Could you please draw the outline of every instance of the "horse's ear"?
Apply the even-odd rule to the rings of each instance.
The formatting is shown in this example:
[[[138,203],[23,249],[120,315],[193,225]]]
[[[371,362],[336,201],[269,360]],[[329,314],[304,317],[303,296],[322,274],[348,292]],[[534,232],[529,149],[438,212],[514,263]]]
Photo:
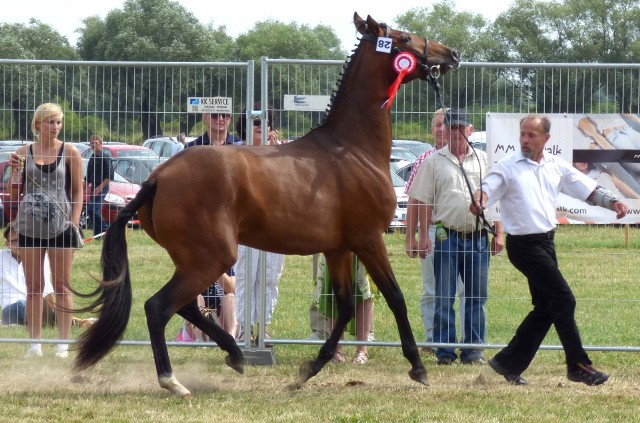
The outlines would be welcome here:
[[[366,22],[361,18],[357,12],[354,12],[354,24],[356,29],[359,33],[363,35],[366,31],[367,27]]]
[[[377,35],[381,35],[382,31],[377,21],[375,21],[369,14],[367,17],[367,24],[369,31],[373,34]]]

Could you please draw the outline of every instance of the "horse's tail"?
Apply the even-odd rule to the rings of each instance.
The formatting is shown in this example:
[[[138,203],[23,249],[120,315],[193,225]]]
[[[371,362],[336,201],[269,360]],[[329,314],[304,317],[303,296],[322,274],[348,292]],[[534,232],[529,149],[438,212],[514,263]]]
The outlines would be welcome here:
[[[99,311],[99,319],[81,335],[76,348],[78,352],[74,364],[75,370],[82,370],[94,365],[113,349],[117,341],[121,339],[129,320],[132,301],[132,293],[127,252],[126,230],[128,223],[144,204],[152,202],[157,187],[155,180],[147,180],[142,186],[136,197],[119,212],[116,219],[110,226],[104,238],[101,260],[103,279],[98,288],[92,293],[85,296],[97,297],[91,304],[77,311]]]

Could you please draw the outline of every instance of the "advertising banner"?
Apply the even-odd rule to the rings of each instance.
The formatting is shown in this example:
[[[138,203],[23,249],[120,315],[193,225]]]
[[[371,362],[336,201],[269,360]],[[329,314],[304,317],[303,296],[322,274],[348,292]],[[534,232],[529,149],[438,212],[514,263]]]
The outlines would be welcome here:
[[[558,197],[557,214],[559,223],[640,223],[640,116],[633,114],[545,114],[551,121],[551,136],[546,145],[546,151],[554,155],[561,157],[579,170],[597,181],[598,185],[612,191],[626,201],[629,207],[628,216],[618,221],[613,212],[587,203],[562,194]],[[529,114],[505,113],[489,113],[487,117],[487,128],[486,151],[491,164],[520,149],[519,138],[520,120]],[[490,213],[494,218],[499,210],[499,204]]]

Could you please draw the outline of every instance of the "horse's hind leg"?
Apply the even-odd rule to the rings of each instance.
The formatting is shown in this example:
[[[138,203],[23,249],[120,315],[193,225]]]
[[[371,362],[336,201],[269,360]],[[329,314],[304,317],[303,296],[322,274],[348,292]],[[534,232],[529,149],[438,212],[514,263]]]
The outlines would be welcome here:
[[[351,275],[352,259],[352,254],[348,253],[341,253],[339,254],[325,254],[327,264],[327,268],[330,274],[330,279],[336,302],[337,308],[337,319],[332,329],[330,337],[322,346],[315,360],[307,362],[300,367],[299,372],[299,380],[302,384],[318,373],[333,357],[336,351],[338,343],[348,323],[354,314],[354,306],[352,296],[352,279]]]
[[[366,249],[355,252],[364,265],[372,279],[387,302],[396,320],[400,336],[403,354],[411,364],[413,368],[408,372],[411,379],[428,386],[427,374],[426,370],[420,358],[419,352],[409,322],[407,312],[406,302],[391,268],[382,236],[377,241],[367,245]]]
[[[173,374],[168,353],[165,336],[166,325],[175,313],[177,308],[191,310],[190,313],[199,312],[196,301],[198,285],[186,286],[183,282],[184,276],[177,271],[166,285],[146,301],[144,305],[150,340],[160,386],[180,397],[186,399],[190,398],[191,394],[184,386],[180,384]],[[184,301],[189,301],[186,305]]]
[[[202,314],[197,306],[193,307],[193,303],[190,303],[178,310],[178,314],[193,324],[199,329],[210,337],[221,349],[229,354],[225,359],[225,363],[239,373],[244,374],[245,359],[241,350],[237,345],[234,338],[222,328],[216,324],[213,320],[206,317]]]
[[[158,381],[161,387],[184,399],[189,399],[191,395],[190,391],[180,384],[173,374],[168,353],[165,336],[165,329],[168,322],[173,315],[168,306],[168,293],[166,285],[163,289],[150,298],[145,303],[145,311],[152,349],[158,377]],[[197,311],[197,305],[196,300],[193,300],[192,305]]]

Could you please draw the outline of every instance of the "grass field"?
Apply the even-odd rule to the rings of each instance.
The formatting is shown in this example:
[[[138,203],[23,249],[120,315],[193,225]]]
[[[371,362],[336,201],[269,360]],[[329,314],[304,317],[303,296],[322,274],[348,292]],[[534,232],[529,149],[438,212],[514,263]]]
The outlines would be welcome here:
[[[612,375],[607,385],[593,388],[567,381],[561,351],[541,350],[524,376],[531,382],[526,388],[509,386],[486,366],[436,366],[433,357],[424,357],[431,386],[423,387],[408,378],[409,365],[398,348],[369,347],[370,361],[366,366],[330,364],[300,390],[293,387],[299,365],[315,356],[319,346],[283,345],[275,346],[276,366],[249,366],[242,376],[225,367],[220,349],[171,347],[170,353],[176,376],[194,395],[189,403],[173,397],[158,386],[151,351],[148,346],[119,346],[91,371],[76,376],[70,370],[71,362],[53,359],[53,345],[44,345],[44,359],[22,360],[26,345],[7,341],[0,349],[0,421],[132,421],[149,422],[218,420],[243,422],[266,421],[323,421],[356,422],[426,421],[527,422],[640,421],[640,364],[636,352],[606,351],[589,352],[594,362]],[[576,317],[585,345],[621,349],[640,346],[637,317],[640,313],[640,299],[636,279],[640,242],[636,229],[631,229],[629,243],[625,245],[625,228],[573,226],[559,228],[556,244],[561,268],[571,284],[578,301]],[[511,267],[505,254],[492,258],[490,277],[487,341],[492,346],[507,343],[531,305],[524,278]],[[167,254],[140,231],[129,231],[130,258],[134,291],[132,314],[125,340],[148,340],[142,303],[167,280],[173,271]],[[308,310],[313,291],[311,257],[289,256],[280,285],[280,297],[271,329],[279,339],[304,339],[309,335]],[[412,327],[417,340],[424,339],[418,304],[421,288],[419,262],[409,260],[404,253],[404,234],[386,234],[393,269],[406,297]],[[87,292],[94,284],[92,277],[99,275],[99,243],[90,243],[76,255],[73,287]],[[375,335],[379,341],[398,341],[396,326],[383,299],[378,299],[375,306]],[[24,328],[0,328],[0,339],[26,338]],[[174,317],[167,330],[167,338],[172,340],[182,322]],[[559,345],[552,330],[544,345]],[[45,337],[56,338],[56,331],[46,330]],[[488,348],[484,357],[490,358],[496,350]],[[346,346],[347,355],[352,353],[355,347]]]

